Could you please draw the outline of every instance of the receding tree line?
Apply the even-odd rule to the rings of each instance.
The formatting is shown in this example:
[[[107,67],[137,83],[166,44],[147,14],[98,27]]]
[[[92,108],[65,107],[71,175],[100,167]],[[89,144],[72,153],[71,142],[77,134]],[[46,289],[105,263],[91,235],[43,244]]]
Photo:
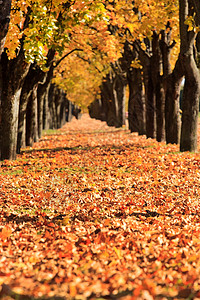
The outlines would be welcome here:
[[[1,120],[0,135],[0,144],[1,160],[8,159],[15,159],[17,153],[20,153],[21,149],[27,146],[32,146],[34,142],[37,142],[42,135],[42,130],[57,129],[63,126],[66,121],[71,121],[73,115],[78,117],[79,109],[67,99],[66,93],[52,82],[53,74],[53,63],[54,51],[49,50],[47,65],[49,69],[47,72],[43,72],[35,63],[30,64],[25,61],[23,49],[20,49],[16,58],[9,60],[5,52],[2,53],[0,65],[1,79],[1,107],[0,116]]]
[[[118,61],[111,63],[111,69],[102,82],[100,97],[90,105],[89,110],[91,116],[105,121],[111,126],[122,127],[125,123],[125,92],[127,84],[129,88],[129,97],[128,118],[130,131],[146,134],[147,138],[155,138],[159,141],[165,141],[169,143],[180,143],[180,151],[197,151],[197,129],[199,106],[200,82],[199,68],[200,60],[200,35],[199,31],[200,21],[200,4],[198,0],[179,0],[180,42],[180,52],[173,71],[170,66],[170,54],[175,42],[171,40],[171,32],[170,23],[166,23],[166,29],[159,32],[154,31],[151,39],[145,38],[146,50],[141,46],[141,41],[131,39],[131,32],[125,30],[123,35],[125,39],[122,57]],[[46,63],[46,71],[42,70],[35,62],[28,62],[25,58],[23,43],[23,35],[17,49],[15,58],[10,60],[4,48],[5,40],[9,27],[11,0],[2,0],[0,4],[0,159],[15,159],[21,148],[32,144],[40,138],[43,129],[58,128],[62,126],[66,120],[66,109],[70,120],[72,105],[66,96],[65,92],[52,84],[53,72],[60,62],[74,51],[83,51],[83,49],[74,49],[57,61],[54,48],[49,48]],[[196,27],[189,31],[186,22],[189,15],[194,19]],[[181,84],[185,80],[182,103],[182,112],[180,113],[179,99]],[[142,68],[135,68],[132,63],[136,58],[140,60]],[[29,23],[30,12],[28,10],[24,24],[24,30]],[[67,1],[69,7],[72,1]],[[78,111],[74,112],[77,116]]]
[[[195,16],[195,22],[198,27],[200,23],[200,1],[179,0],[180,52],[173,71],[171,70],[170,61],[170,54],[175,42],[171,40],[171,32],[170,23],[166,24],[166,29],[159,32],[154,31],[151,38],[145,40],[147,50],[143,50],[140,41],[136,40],[132,42],[129,41],[129,33],[125,33],[127,37],[124,44],[123,57],[116,63],[112,65],[112,69],[103,82],[101,88],[101,94],[89,107],[90,116],[99,119],[106,121],[108,125],[113,126],[120,127],[125,124],[125,89],[128,84],[129,89],[128,112],[128,118],[129,128],[131,132],[137,132],[150,138],[156,138],[157,141],[180,144],[180,151],[197,151],[197,131],[199,108],[200,84],[200,76],[199,72],[200,62],[200,35],[199,30],[189,30],[186,21],[189,16]],[[142,68],[134,68],[131,63],[137,58],[141,61]],[[182,100],[182,106],[180,111],[180,89],[184,79],[184,86]]]
[[[8,31],[10,18],[11,6],[11,0],[5,0],[0,2],[0,160],[9,159],[16,159],[16,154],[20,153],[21,149],[27,146],[32,146],[34,142],[38,141],[42,134],[42,130],[55,129],[61,128],[66,121],[71,121],[72,116],[79,117],[80,113],[79,108],[68,100],[65,92],[56,85],[52,83],[53,75],[53,70],[58,66],[61,61],[73,52],[80,49],[74,49],[57,61],[55,61],[55,49],[49,48],[45,67],[48,71],[43,71],[36,62],[32,63],[26,61],[23,45],[23,35],[19,46],[16,50],[16,57],[12,59],[9,58],[4,47],[6,35]],[[26,15],[23,31],[28,26],[31,9]]]

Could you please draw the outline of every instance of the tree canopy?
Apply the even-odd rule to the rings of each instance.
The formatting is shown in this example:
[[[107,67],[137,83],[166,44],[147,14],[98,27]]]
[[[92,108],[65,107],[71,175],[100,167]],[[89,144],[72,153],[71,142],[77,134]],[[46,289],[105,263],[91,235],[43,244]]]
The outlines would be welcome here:
[[[38,131],[40,137],[43,124],[50,123],[51,115],[55,110],[55,99],[50,96],[51,100],[44,100],[48,96],[51,83],[67,95],[68,99],[84,109],[97,100],[100,113],[109,125],[120,127],[125,124],[125,89],[129,86],[129,126],[131,131],[135,130],[151,138],[170,143],[180,143],[180,151],[196,151],[197,146],[197,111],[199,104],[199,73],[198,69],[200,52],[199,40],[200,30],[199,2],[195,0],[179,1],[137,0],[133,1],[107,0],[86,0],[82,1],[74,0],[39,0],[5,0],[0,5],[1,24],[0,46],[1,64],[0,68],[1,104],[1,128],[0,140],[7,140],[1,151],[3,158],[15,157],[17,142],[20,146],[22,141],[17,141],[25,130],[25,118],[30,97],[34,94],[38,99],[36,105],[38,109],[35,124],[40,124]],[[179,97],[181,85],[185,76],[186,87],[183,94],[181,121]],[[192,93],[193,104],[190,103],[190,95]],[[188,87],[192,87],[193,93]]]
[[[32,1],[12,1],[11,18],[5,46],[8,55],[10,59],[14,58],[22,44],[25,52],[26,61],[30,63],[36,62],[39,66],[45,70],[45,66],[49,49],[56,50],[55,61],[62,60],[61,72],[69,77],[69,66],[72,71],[70,75],[72,81],[74,81],[74,87],[77,83],[77,76],[73,77],[72,73],[76,73],[77,64],[81,65],[78,72],[83,73],[82,82],[85,80],[85,87],[87,84],[87,79],[88,71],[91,75],[91,66],[93,65],[96,70],[101,72],[107,70],[110,63],[115,61],[120,57],[123,50],[123,44],[126,38],[132,41],[137,40],[141,41],[141,46],[146,50],[145,38],[151,38],[153,31],[161,32],[169,21],[173,30],[173,34],[172,38],[177,41],[177,50],[179,45],[178,32],[178,5],[177,1],[92,1]],[[76,62],[73,67],[69,59],[61,59],[66,55],[74,50],[81,51],[76,59],[76,53],[73,54]],[[100,86],[98,79],[89,89],[91,96],[99,85]],[[67,80],[65,87],[62,81],[62,87],[68,90]],[[80,56],[86,63],[84,64],[80,63]],[[54,74],[60,74],[59,70]],[[59,79],[55,80],[58,84]],[[68,87],[71,91],[72,86]]]

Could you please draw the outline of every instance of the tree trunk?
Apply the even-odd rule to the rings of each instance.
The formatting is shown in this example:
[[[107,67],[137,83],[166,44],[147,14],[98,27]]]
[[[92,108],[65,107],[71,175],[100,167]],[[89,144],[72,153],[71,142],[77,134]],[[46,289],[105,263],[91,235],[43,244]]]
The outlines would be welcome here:
[[[178,67],[176,69],[176,66],[174,70],[166,79],[167,83],[166,84],[165,107],[165,112],[166,134],[166,142],[169,143],[174,144],[179,144],[180,140],[180,130],[181,126],[180,111],[179,103],[180,93],[181,81],[182,83],[183,76],[181,76],[181,72],[177,71]]]
[[[46,94],[46,87],[44,83],[38,85],[37,93],[38,105],[38,133],[39,139],[42,135],[42,131],[44,127],[44,118],[46,121],[44,113],[44,109]],[[46,110],[45,111],[46,113]]]
[[[29,69],[30,65],[25,62],[23,50],[20,50],[18,55],[15,59],[9,60],[5,52],[2,54],[1,65],[1,83],[0,83],[2,91],[1,108],[2,113],[1,120],[1,131],[0,135],[1,149],[1,160],[8,159],[16,159],[17,142],[18,122],[19,104],[22,86]]]
[[[124,45],[123,64],[123,68],[126,72],[126,79],[129,89],[128,112],[128,118],[129,128],[131,132],[137,132],[142,135],[146,133],[145,114],[145,100],[144,96],[142,76],[140,68],[134,68],[131,63],[137,58],[138,60],[138,53],[133,45],[131,45],[127,40]]]
[[[51,49],[50,49],[48,53],[47,67],[49,67],[49,71],[45,73],[45,75],[39,83],[37,91],[37,96],[38,116],[38,137],[40,138],[42,135],[42,130],[44,129],[48,129],[48,118],[49,114],[48,105],[48,94],[51,80],[53,76],[53,69],[54,69],[53,65],[53,61],[55,54],[55,50]]]
[[[150,60],[151,70],[151,75],[153,86],[153,99],[155,98],[154,102],[155,100],[156,124],[156,140],[160,142],[165,140],[165,115],[164,110],[165,104],[165,100],[162,82],[161,73],[161,56],[159,34],[157,34],[154,30],[153,34],[152,43],[152,56]]]
[[[101,98],[103,110],[105,112],[107,125],[109,126],[114,126],[118,128],[123,126],[124,124],[125,126],[125,81],[122,75],[117,73],[117,70],[115,73],[115,67],[113,66],[114,72],[112,69],[110,72],[106,77],[105,81],[102,83],[101,94]]]
[[[38,118],[37,113],[38,112],[37,105],[37,85],[35,85],[29,98],[28,107],[27,105],[26,124],[26,146],[32,146],[34,142],[37,142],[38,140],[38,126],[37,122]]]
[[[6,40],[6,36],[8,31],[10,19],[11,5],[12,0],[4,0],[0,1],[0,60],[1,58],[1,54],[3,53],[4,49],[4,45]]]
[[[66,122],[66,117],[67,101],[68,101],[66,97],[66,92],[65,94],[64,90],[61,90],[62,104],[61,102],[60,113],[60,127],[62,127]]]
[[[181,62],[184,70],[185,78],[185,83],[183,95],[182,110],[182,123],[181,132],[180,151],[188,151],[197,152],[197,130],[198,120],[199,106],[200,84],[200,76],[198,68],[194,58],[194,45],[197,33],[193,31],[188,31],[188,27],[185,23],[188,16],[194,16],[194,9],[193,5],[187,0],[179,0],[180,14],[179,18],[180,20],[180,33],[181,43],[180,52]],[[197,25],[200,25],[200,19],[197,19]],[[198,17],[199,12],[197,12]]]
[[[139,42],[135,40],[134,46],[139,55],[139,59],[143,67],[143,79],[145,91],[145,95],[146,119],[146,134],[147,138],[156,138],[156,94],[154,93],[153,80],[152,75],[154,66],[153,65],[151,61],[152,56],[151,58],[150,54],[145,52],[141,47]]]
[[[67,122],[71,122],[73,116],[72,115],[72,102],[68,100],[67,99],[66,110],[66,120]]]
[[[50,85],[48,96],[48,100],[49,114],[50,118],[49,119],[49,128],[52,129],[57,129],[57,118],[56,113],[55,100],[55,96],[56,92],[55,85],[51,84]]]
[[[198,124],[199,106],[200,84],[200,78],[198,69],[194,63],[193,59],[188,58],[189,62],[187,62],[188,67],[188,71],[190,75],[185,77],[185,84],[183,93],[182,112],[183,110],[182,117],[181,140],[180,147],[180,151],[188,151],[197,152],[197,130]]]
[[[55,103],[56,119],[56,126],[57,130],[59,128],[61,128],[61,112],[62,96],[61,91],[56,85],[55,90],[55,97],[54,99]]]
[[[105,113],[103,109],[102,102],[100,98],[95,99],[89,106],[88,109],[90,117],[93,118],[103,121],[105,121]]]
[[[56,126],[57,128],[61,128],[63,124],[63,113],[65,106],[66,108],[65,101],[65,95],[62,89],[61,89],[56,86],[55,87],[56,91],[55,96],[55,100],[56,114],[56,118],[57,122]]]
[[[165,95],[162,78],[159,74],[158,80],[156,86],[156,130],[157,128],[156,137],[157,141],[160,142],[165,141]]]
[[[125,81],[122,77],[121,75],[117,74],[115,76],[113,87],[113,93],[115,100],[115,101],[117,108],[117,118],[116,122],[115,127],[123,127],[121,126],[125,125],[125,94],[126,86]]]
[[[156,138],[156,96],[154,92],[153,85],[153,83],[151,75],[151,66],[147,64],[148,65],[144,66],[144,80],[145,92],[146,116],[146,134],[147,138]]]
[[[45,76],[46,76],[44,72],[39,69],[35,64],[32,64],[26,77],[23,85],[20,99],[19,118],[18,130],[17,149],[17,153],[20,153],[20,149],[26,145],[25,139],[26,140],[25,136],[24,136],[26,132],[25,127],[26,129],[26,120],[25,122],[26,117],[27,103],[28,105],[29,98],[33,90],[38,86],[38,82],[42,82],[42,79],[43,81]]]
[[[175,44],[173,41],[171,44],[171,30],[169,22],[165,30],[161,31],[160,49],[162,54],[163,74],[162,82],[164,95],[165,99],[165,125],[166,143],[174,143],[178,144],[180,141],[180,130],[181,124],[179,102],[180,92],[180,88],[183,78],[183,71],[180,63],[180,59],[177,60],[173,73],[171,69],[170,58],[171,51]]]
[[[114,97],[113,90],[113,83],[114,77],[113,79],[113,74],[110,72],[106,77],[106,78],[102,85],[101,90],[101,98],[104,109],[106,116],[106,121],[109,127],[110,126],[116,126],[117,124],[117,113],[118,109],[116,99],[116,97]]]
[[[49,70],[46,75],[44,82],[38,86],[38,95],[37,93],[38,99],[38,104],[39,110],[38,114],[39,114],[38,118],[38,122],[39,130],[38,128],[39,133],[39,137],[41,137],[42,131],[42,129],[46,129],[45,130],[49,129],[50,118],[49,113],[49,108],[48,101],[49,91],[51,83],[51,81],[53,77],[53,63],[51,63],[49,69]]]
[[[143,86],[141,74],[141,70],[136,68],[130,68],[127,73],[127,78],[129,87],[129,91],[128,112],[128,116],[129,128],[131,132],[137,132],[141,135],[145,134],[146,132],[145,117],[145,102],[143,90]]]
[[[196,63],[199,70],[200,68],[200,32],[199,32],[196,39]]]

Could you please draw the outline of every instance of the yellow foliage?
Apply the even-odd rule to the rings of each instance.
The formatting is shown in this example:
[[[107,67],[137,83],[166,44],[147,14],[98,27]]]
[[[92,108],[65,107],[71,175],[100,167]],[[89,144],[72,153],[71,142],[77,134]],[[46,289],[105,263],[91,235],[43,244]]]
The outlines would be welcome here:
[[[131,67],[136,68],[142,68],[141,62],[136,58],[136,59],[132,61],[131,66]]]
[[[94,100],[99,91],[99,88],[101,84],[103,76],[105,75],[108,70],[108,66],[103,64],[100,58],[95,60],[94,58],[91,60],[85,61],[84,56],[83,59],[75,54],[68,56],[65,62],[64,62],[56,69],[55,74],[54,82],[67,92],[67,96],[70,100],[83,108],[87,108],[90,103]]]
[[[83,107],[87,107],[94,99],[98,93],[102,80],[109,68],[109,64],[114,62],[120,58],[123,50],[123,44],[127,36],[131,43],[136,39],[141,40],[142,50],[146,51],[145,37],[151,39],[153,31],[159,32],[165,29],[168,21],[172,29],[172,40],[176,40],[176,47],[174,47],[171,57],[172,65],[174,64],[179,51],[178,0],[171,1],[167,0],[160,1],[158,0],[115,0],[113,6],[113,1],[88,0],[78,1],[72,1],[70,6],[66,10],[66,1],[62,0],[54,0],[50,1],[42,0],[12,0],[12,6],[11,21],[5,47],[6,47],[10,59],[14,58],[16,54],[16,49],[20,48],[21,39],[24,35],[24,47],[26,59],[31,63],[36,61],[39,66],[44,69],[47,57],[48,50],[53,47],[56,51],[56,59],[59,59],[67,53],[75,49],[82,49],[80,55],[74,53],[63,60],[55,72],[55,77],[54,82],[63,88],[67,93],[69,99]],[[29,26],[25,29],[23,28],[26,15],[29,7],[32,11],[29,21]],[[194,29],[194,24],[193,19],[189,18],[186,20],[189,30]],[[108,25],[117,26],[117,31],[113,30],[112,35],[108,29]],[[139,60],[134,60],[131,66],[141,68]]]

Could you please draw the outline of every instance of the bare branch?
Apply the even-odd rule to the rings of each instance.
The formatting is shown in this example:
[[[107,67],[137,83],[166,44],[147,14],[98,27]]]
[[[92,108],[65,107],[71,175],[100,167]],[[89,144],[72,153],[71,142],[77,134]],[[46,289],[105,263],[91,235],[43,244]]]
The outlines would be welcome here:
[[[71,54],[76,51],[83,51],[83,49],[76,48],[72,50],[65,55],[59,60],[56,62],[55,67],[55,68],[67,57]]]

